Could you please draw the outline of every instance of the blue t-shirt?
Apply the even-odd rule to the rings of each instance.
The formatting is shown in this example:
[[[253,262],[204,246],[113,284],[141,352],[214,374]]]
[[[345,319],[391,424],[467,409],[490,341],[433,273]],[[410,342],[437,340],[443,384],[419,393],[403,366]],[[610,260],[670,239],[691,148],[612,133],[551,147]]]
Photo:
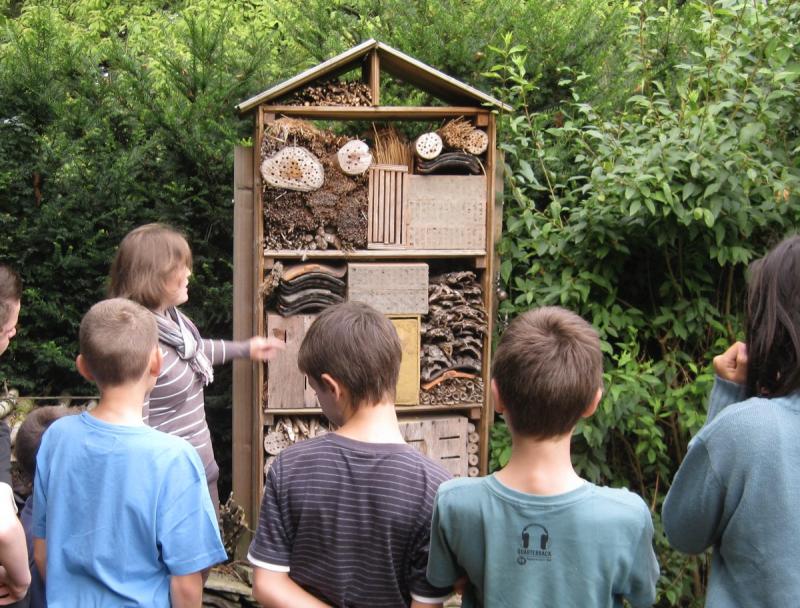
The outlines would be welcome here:
[[[553,496],[529,495],[505,486],[493,476],[477,479],[458,479],[446,482],[439,489],[433,519],[427,579],[434,585],[446,587],[465,574],[470,581],[463,598],[463,607],[518,608],[530,606],[558,608],[620,608],[624,597],[636,608],[650,606],[654,603],[659,569],[652,546],[653,528],[650,512],[640,497],[626,490],[599,487],[588,482],[570,492]]]
[[[34,537],[46,539],[47,549],[46,591],[49,608],[85,606],[170,607],[169,575],[185,575],[200,571],[226,559],[202,466],[196,452],[185,440],[162,433],[145,426],[127,426],[108,424],[85,412],[78,416],[68,416],[55,421],[44,434],[37,457],[34,497]]]

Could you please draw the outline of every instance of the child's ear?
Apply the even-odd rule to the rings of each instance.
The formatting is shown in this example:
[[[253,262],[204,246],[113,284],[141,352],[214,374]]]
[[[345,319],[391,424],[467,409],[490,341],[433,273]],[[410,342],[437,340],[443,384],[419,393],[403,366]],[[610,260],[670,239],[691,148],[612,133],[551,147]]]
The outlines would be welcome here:
[[[495,379],[491,379],[490,385],[491,389],[490,388],[494,406],[494,411],[499,414],[505,414],[506,408],[504,402],[500,395],[498,387]]]
[[[76,358],[76,367],[80,375],[87,380],[94,383],[94,378],[89,370],[84,358],[79,354]]]
[[[148,368],[149,375],[156,378],[159,376],[161,370],[163,359],[160,349],[157,344],[151,353]]]
[[[343,394],[343,387],[337,380],[327,373],[323,373],[320,379],[324,391],[331,393],[337,402],[339,401]]]
[[[602,387],[597,389],[595,395],[590,403],[584,411],[581,416],[583,418],[587,418],[593,415],[597,408],[602,397],[603,393]]]

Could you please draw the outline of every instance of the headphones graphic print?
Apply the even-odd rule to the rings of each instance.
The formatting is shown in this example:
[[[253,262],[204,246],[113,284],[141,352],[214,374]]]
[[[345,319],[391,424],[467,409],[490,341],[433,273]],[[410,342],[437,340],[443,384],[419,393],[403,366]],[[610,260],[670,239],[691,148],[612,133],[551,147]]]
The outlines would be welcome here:
[[[528,525],[523,529],[521,539],[522,537],[522,544],[524,549],[528,549],[530,542],[530,534],[528,533],[528,529],[533,527],[542,529],[542,533],[539,538],[539,547],[542,551],[546,550],[549,542],[549,534],[547,530],[544,526],[533,523]]]

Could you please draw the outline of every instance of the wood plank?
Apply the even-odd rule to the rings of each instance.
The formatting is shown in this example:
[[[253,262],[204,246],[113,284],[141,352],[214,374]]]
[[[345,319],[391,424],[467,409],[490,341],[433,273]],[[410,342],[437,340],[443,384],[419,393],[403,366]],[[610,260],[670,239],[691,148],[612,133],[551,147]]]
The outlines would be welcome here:
[[[458,101],[462,99],[472,100],[491,105],[508,112],[513,111],[512,107],[481,91],[446,74],[384,43],[377,42],[377,51],[380,56],[382,68],[386,71],[406,82],[428,91],[442,99]]]
[[[376,47],[377,43],[373,38],[364,42],[290,78],[238,104],[235,108],[241,113],[248,112],[258,105],[272,99],[281,97],[324,76],[331,76],[333,72],[355,68],[366,52]]]
[[[458,412],[465,413],[468,417],[477,419],[480,416],[475,414],[482,411],[482,404],[470,403],[446,405],[398,405],[394,408],[398,414],[416,414]],[[265,410],[267,417],[272,416],[297,415],[318,415],[322,413],[321,408],[301,408],[298,407],[276,410],[269,409]]]
[[[477,258],[486,256],[486,251],[482,249],[417,249],[400,248],[396,249],[360,250],[345,251],[341,250],[266,250],[262,251],[266,258],[306,260],[316,259],[349,260],[390,259],[390,258],[405,259],[446,258]]]
[[[425,417],[403,418],[399,420],[401,432],[407,443],[446,468],[455,476],[466,477],[468,468],[467,453],[467,427],[468,421],[465,416],[446,416],[434,417]]]
[[[252,390],[256,413],[251,428],[253,451],[250,467],[251,493],[249,508],[244,509],[251,529],[255,530],[264,485],[263,462],[263,431],[264,427],[263,404],[263,391],[265,368],[264,364],[256,364]],[[274,120],[274,114],[259,112],[255,114],[256,136],[253,158],[253,170],[254,204],[251,222],[254,228],[254,234],[251,246],[256,253],[262,248],[264,240],[263,188],[260,170],[261,158],[260,152],[266,124]],[[252,266],[254,286],[252,297],[254,314],[252,321],[252,335],[265,335],[265,320],[263,308],[263,302],[258,289],[264,276],[265,258],[255,253],[255,262]],[[242,542],[251,535],[249,531],[243,537]]]
[[[490,384],[491,366],[491,337],[494,331],[494,323],[496,312],[495,276],[499,265],[497,258],[495,236],[496,190],[497,146],[496,135],[496,117],[492,114],[487,129],[488,141],[487,156],[488,177],[487,184],[487,195],[486,234],[490,244],[490,253],[486,257],[486,268],[483,278],[483,286],[484,302],[487,312],[487,332],[484,338],[482,369],[482,375],[485,387],[483,416],[479,426],[480,444],[479,454],[480,458],[479,469],[481,475],[486,475],[488,471],[489,441],[491,429],[494,422],[494,405],[491,398]],[[502,221],[502,210],[498,221]],[[502,183],[502,173],[500,177]]]
[[[368,61],[370,66],[369,71],[369,84],[372,101],[373,106],[380,106],[380,59],[376,50],[371,50]]]
[[[271,410],[278,410],[295,407],[317,407],[317,403],[315,393],[308,384],[305,375],[298,369],[297,362],[299,349],[307,331],[316,315],[296,315],[285,317],[275,313],[267,313],[267,335],[284,341],[285,347],[279,356],[268,363],[267,394],[267,407]]]
[[[254,314],[253,305],[254,282],[252,270],[257,264],[252,221],[254,202],[253,147],[235,146],[234,151],[234,187],[233,314],[233,340],[243,340],[251,337]],[[258,408],[254,407],[253,382],[253,363],[244,359],[235,359],[233,363],[232,434],[233,492],[236,500],[245,510],[248,522],[253,523],[251,508],[253,487],[250,472],[255,452],[260,453],[260,443],[254,449],[252,431]],[[237,557],[242,559],[248,547],[239,545],[236,549]]]
[[[299,106],[271,105],[262,107],[262,111],[287,116],[321,120],[325,119],[334,120],[434,120],[443,118],[472,117],[489,112],[485,109],[480,107],[460,106],[390,106],[370,107],[348,106]]]

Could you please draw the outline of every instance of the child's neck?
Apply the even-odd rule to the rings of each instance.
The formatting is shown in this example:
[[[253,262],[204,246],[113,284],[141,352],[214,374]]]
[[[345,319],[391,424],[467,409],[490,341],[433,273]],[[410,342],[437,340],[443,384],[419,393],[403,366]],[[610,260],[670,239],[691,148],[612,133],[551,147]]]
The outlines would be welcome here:
[[[339,435],[359,441],[371,443],[406,443],[400,431],[393,401],[383,401],[377,404],[360,406],[336,431]]]
[[[95,418],[107,423],[125,426],[145,426],[142,417],[143,402],[148,389],[138,385],[123,385],[104,389],[98,404],[90,413]]]
[[[525,493],[539,495],[558,495],[574,490],[581,486],[584,482],[577,474],[572,465],[570,451],[571,433],[563,436],[541,440],[518,436],[512,432],[512,455],[507,465],[496,474],[497,480],[512,489]]]

